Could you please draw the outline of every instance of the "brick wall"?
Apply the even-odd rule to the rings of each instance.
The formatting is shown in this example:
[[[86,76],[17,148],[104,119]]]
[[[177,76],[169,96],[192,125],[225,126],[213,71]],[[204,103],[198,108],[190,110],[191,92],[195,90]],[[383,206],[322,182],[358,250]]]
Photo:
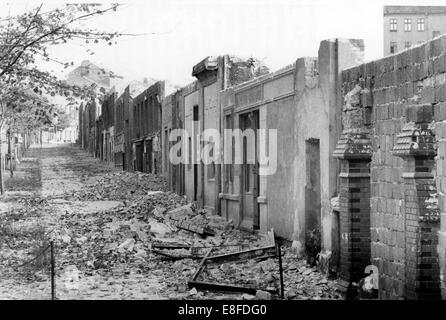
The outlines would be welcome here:
[[[157,82],[141,93],[133,100],[133,117],[132,121],[133,133],[132,138],[135,139],[154,134],[158,134],[161,129],[161,102],[164,97],[164,81]]]
[[[343,161],[342,172],[340,176],[340,200],[341,238],[341,253],[340,275],[343,280],[358,282],[362,277],[365,267],[370,264],[370,178],[369,159],[353,159],[349,161]]]
[[[115,108],[115,103],[116,95],[115,93],[111,93],[107,96],[106,96],[101,106],[101,111],[104,127],[106,129],[111,127],[114,126]]]
[[[344,131],[348,131],[348,124],[362,123],[364,128],[370,127],[370,135],[372,156],[370,166],[370,193],[371,255],[372,263],[378,267],[380,275],[380,297],[384,299],[419,298],[432,298],[439,297],[440,271],[445,269],[445,219],[442,213],[443,224],[439,224],[439,212],[445,212],[443,194],[446,187],[444,171],[444,131],[446,88],[445,84],[446,74],[446,37],[441,37],[419,46],[388,57],[342,71],[344,107],[343,121]],[[356,103],[350,103],[353,96]],[[439,200],[437,205],[437,191]]]

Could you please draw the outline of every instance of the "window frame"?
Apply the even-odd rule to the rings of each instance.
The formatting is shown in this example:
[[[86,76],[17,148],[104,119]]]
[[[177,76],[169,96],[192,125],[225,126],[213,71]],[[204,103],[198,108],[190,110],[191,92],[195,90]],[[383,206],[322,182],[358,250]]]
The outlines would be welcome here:
[[[411,32],[412,30],[412,23],[411,18],[404,18],[404,32]]]
[[[395,18],[390,18],[390,32],[397,32],[397,19]]]
[[[424,32],[425,30],[425,19],[423,18],[417,18],[417,31],[420,32]]]

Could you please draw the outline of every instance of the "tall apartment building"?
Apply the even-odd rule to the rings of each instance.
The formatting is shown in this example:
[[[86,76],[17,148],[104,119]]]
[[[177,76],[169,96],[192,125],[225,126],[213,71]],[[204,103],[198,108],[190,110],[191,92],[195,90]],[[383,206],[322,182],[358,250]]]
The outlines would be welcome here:
[[[384,56],[396,53],[400,51],[429,40],[442,34],[446,33],[446,6],[384,6],[383,16],[384,18]]]

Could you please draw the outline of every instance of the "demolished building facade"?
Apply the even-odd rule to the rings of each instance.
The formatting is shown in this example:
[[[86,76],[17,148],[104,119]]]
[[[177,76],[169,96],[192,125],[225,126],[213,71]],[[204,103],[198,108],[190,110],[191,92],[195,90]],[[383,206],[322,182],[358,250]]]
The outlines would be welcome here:
[[[337,39],[321,41],[317,58],[299,58],[295,63],[272,73],[257,69],[252,62],[228,56],[208,57],[193,67],[194,82],[166,96],[160,81],[135,98],[126,92],[115,100],[115,162],[125,169],[165,175],[171,190],[195,202],[202,208],[233,221],[236,226],[253,231],[268,232],[272,227],[276,235],[293,242],[297,249],[310,255],[316,250],[320,269],[338,275],[339,288],[347,292],[364,277],[366,269],[378,271],[380,299],[445,299],[446,241],[446,228],[444,196],[444,160],[446,132],[443,123],[446,118],[446,37],[441,37],[377,61],[363,63],[364,46],[362,41]],[[277,166],[272,174],[260,174],[262,167],[257,158],[253,164],[245,161],[251,151],[255,157],[260,147],[258,136],[253,140],[255,145],[246,150],[241,144],[242,163],[189,161],[177,164],[170,163],[170,152],[177,142],[190,147],[180,151],[181,158],[191,160],[196,153],[192,139],[205,129],[215,129],[223,138],[225,129],[249,129],[277,129],[277,143],[266,154],[276,148]],[[95,133],[93,108],[88,104],[80,110],[79,143],[93,154],[97,153],[91,140]],[[199,147],[224,145],[223,141],[198,140]],[[176,129],[184,129],[192,134],[171,139],[171,133]],[[220,159],[230,150],[224,149]]]

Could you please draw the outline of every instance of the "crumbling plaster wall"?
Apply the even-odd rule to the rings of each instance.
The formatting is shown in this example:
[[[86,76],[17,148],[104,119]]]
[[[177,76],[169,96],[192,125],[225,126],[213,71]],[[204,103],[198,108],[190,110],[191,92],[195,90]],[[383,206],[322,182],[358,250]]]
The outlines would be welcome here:
[[[199,102],[199,94],[196,81],[183,89],[184,109],[184,128],[189,134],[192,142],[193,122],[193,107],[198,106]],[[185,165],[185,192],[188,198],[188,199],[194,200],[194,166],[191,162]],[[189,154],[186,154],[186,159],[190,160]],[[187,150],[188,153],[192,152],[191,150]],[[200,170],[200,166],[198,166],[197,170]],[[197,173],[198,177],[200,177],[200,173]],[[200,194],[198,190],[197,196]],[[187,140],[186,143],[190,143]],[[192,157],[194,156],[192,153]],[[190,148],[190,146],[187,147]],[[183,151],[186,152],[186,150]]]
[[[301,58],[296,61],[296,94],[295,98],[296,108],[294,129],[296,145],[296,153],[294,158],[295,178],[297,185],[295,196],[297,200],[294,210],[294,229],[293,240],[298,240],[302,249],[305,239],[305,214],[305,206],[311,204],[305,204],[306,167],[305,158],[306,154],[305,142],[310,139],[318,139],[320,144],[321,221],[321,244],[322,250],[320,262],[324,264],[325,272],[331,255],[332,245],[332,232],[338,232],[333,227],[333,214],[331,204],[331,199],[337,196],[337,179],[339,172],[339,163],[332,155],[338,138],[342,130],[342,110],[340,72],[343,68],[352,66],[363,62],[364,48],[362,40],[348,39],[333,39],[322,41],[319,48],[318,58]]]

